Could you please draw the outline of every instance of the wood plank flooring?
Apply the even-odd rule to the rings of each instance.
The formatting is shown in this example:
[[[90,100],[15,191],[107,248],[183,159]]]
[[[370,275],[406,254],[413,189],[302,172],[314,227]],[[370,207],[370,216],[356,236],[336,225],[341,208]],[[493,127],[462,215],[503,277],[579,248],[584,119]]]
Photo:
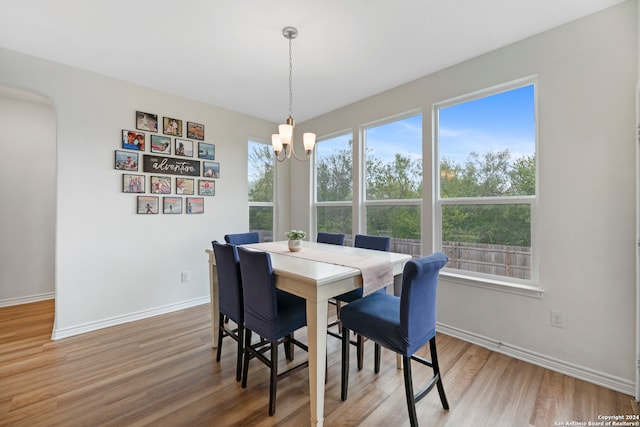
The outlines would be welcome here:
[[[0,309],[0,426],[286,426],[297,427],[309,425],[308,373],[303,371],[283,380],[278,386],[276,415],[268,417],[268,370],[256,360],[251,364],[246,390],[235,381],[235,347],[231,340],[224,343],[221,363],[216,363],[211,344],[209,309],[206,305],[56,341],[51,341],[54,301],[46,301]],[[639,415],[638,403],[631,397],[505,356],[445,335],[438,335],[438,349],[445,387],[451,410],[443,411],[435,390],[417,404],[417,411],[421,426],[549,427],[569,422],[597,422],[599,415]],[[355,359],[351,363],[349,398],[345,403],[340,400],[340,341],[328,336],[328,378],[325,397],[325,426],[409,426],[401,372],[395,368],[395,355],[383,349],[381,373],[373,374],[373,343],[366,342],[365,367],[360,373],[355,370]],[[414,383],[419,384],[428,372],[417,364],[414,370]],[[295,363],[307,356],[298,349]],[[300,333],[300,340],[306,341],[305,333]]]

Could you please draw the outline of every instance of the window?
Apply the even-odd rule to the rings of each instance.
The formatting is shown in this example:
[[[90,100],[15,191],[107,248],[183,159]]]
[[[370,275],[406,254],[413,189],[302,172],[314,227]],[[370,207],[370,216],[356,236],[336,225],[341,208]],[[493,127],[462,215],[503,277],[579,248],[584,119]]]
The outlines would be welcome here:
[[[273,152],[270,145],[253,141],[249,141],[248,146],[248,190],[249,212],[249,230],[260,232],[260,241],[273,241],[274,207],[274,171],[275,173]]]
[[[415,115],[383,124],[365,127],[363,132],[365,167],[360,176],[364,176],[364,198],[363,202],[365,225],[362,231],[371,235],[383,235],[392,237],[391,250],[417,256],[421,256],[421,215],[423,176],[422,169],[422,115]]]
[[[497,276],[501,280],[530,282],[532,278],[532,232],[536,194],[536,159],[535,86],[530,79],[480,93],[436,105],[434,109],[434,118],[437,153],[434,181],[437,185],[434,232],[436,243],[449,257],[448,270],[458,270],[465,275],[490,278]]]
[[[351,240],[352,228],[353,180],[353,153],[352,149],[353,141],[351,134],[346,134],[319,141],[316,145],[314,152],[315,165],[316,223],[316,231],[343,233],[347,236],[347,240]]]

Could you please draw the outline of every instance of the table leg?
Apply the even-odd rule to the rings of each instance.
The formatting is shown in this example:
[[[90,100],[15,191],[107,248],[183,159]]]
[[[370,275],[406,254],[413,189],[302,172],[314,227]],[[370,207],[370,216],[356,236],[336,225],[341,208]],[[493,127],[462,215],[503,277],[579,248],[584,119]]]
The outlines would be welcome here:
[[[219,329],[219,318],[218,285],[217,273],[214,256],[215,253],[207,251],[209,254],[209,268],[210,290],[210,304],[211,318],[212,348],[217,348]]]
[[[328,300],[316,301],[307,300],[306,306],[307,314],[309,372],[310,399],[311,419],[310,417],[311,426],[323,427],[324,397],[324,392],[326,368],[326,352],[327,320]]]

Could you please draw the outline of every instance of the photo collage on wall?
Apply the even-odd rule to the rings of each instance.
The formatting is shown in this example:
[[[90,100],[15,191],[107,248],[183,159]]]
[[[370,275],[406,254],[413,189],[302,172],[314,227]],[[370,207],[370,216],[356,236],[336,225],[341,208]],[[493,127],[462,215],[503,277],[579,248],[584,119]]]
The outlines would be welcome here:
[[[220,164],[216,162],[215,145],[205,142],[204,125],[187,121],[184,127],[181,119],[164,116],[160,123],[156,114],[137,111],[135,119],[135,130],[125,128],[121,132],[121,147],[115,151],[115,170],[123,171],[122,178],[122,193],[138,193],[136,209],[137,214],[203,214],[205,197],[215,196],[216,179],[220,178]]]

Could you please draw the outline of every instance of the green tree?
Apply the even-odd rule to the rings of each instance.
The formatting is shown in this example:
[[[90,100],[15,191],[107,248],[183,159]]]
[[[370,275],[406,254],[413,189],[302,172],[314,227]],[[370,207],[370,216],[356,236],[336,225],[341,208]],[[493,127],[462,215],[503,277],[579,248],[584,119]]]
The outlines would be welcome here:
[[[495,152],[488,152],[481,155],[472,152],[463,167],[445,159],[441,163],[440,173],[441,179],[441,197],[446,198],[469,197],[496,197],[535,194],[535,155],[527,156],[512,161],[509,150]],[[522,246],[531,246],[530,229],[531,219],[529,206],[517,204],[499,204],[497,205],[450,205],[443,208],[442,220],[443,240]]]

